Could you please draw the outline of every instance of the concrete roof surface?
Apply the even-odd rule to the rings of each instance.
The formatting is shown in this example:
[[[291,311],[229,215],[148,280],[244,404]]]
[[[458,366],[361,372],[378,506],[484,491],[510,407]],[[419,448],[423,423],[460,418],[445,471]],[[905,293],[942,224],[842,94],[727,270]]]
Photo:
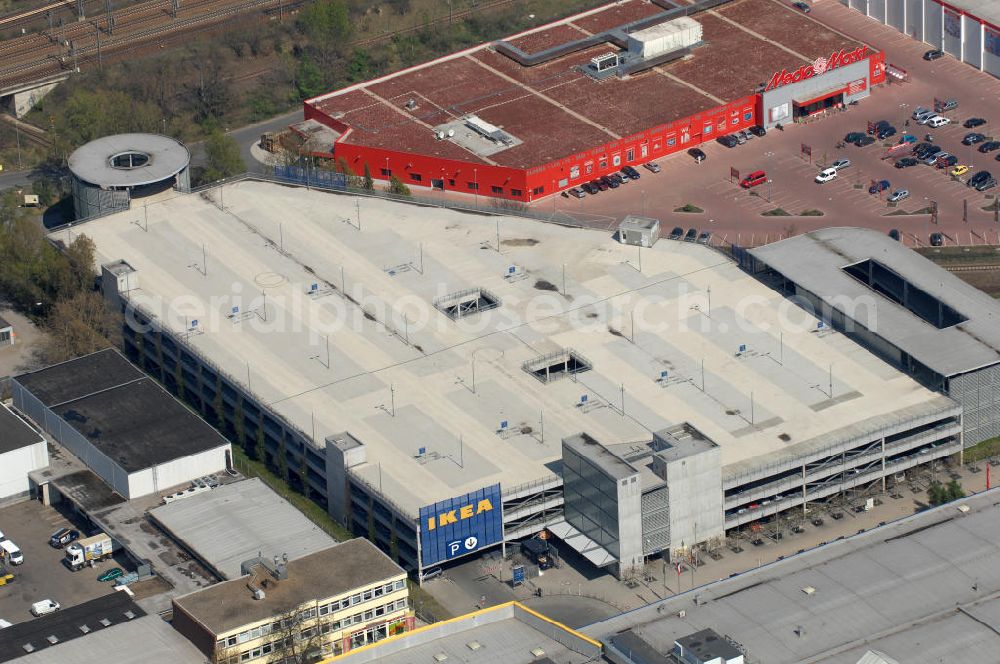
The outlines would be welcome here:
[[[1000,302],[898,242],[875,230],[855,228],[828,228],[807,233],[751,250],[751,254],[805,289],[842,310],[847,306],[854,308],[853,319],[941,375],[951,376],[1000,362]],[[844,272],[842,268],[871,258],[886,266],[911,284],[928,293],[967,318],[964,322],[941,329],[931,324]]]
[[[742,645],[750,661],[772,664],[856,664],[871,649],[905,664],[995,661],[1000,641],[1000,566],[994,564],[1000,554],[1000,490],[996,489],[960,501],[971,509],[965,514],[951,503],[785,559],[581,629],[590,637],[604,640],[630,627],[661,653],[671,649],[674,640],[708,627]]]
[[[170,137],[153,134],[130,133],[107,136],[96,139],[76,149],[68,158],[68,165],[72,173],[80,179],[103,188],[137,186],[156,183],[171,177],[188,167],[190,160],[190,153],[182,143]],[[114,168],[110,163],[111,157],[124,152],[135,152],[147,154],[149,159],[145,165],[129,169]]]
[[[720,446],[723,465],[750,463],[769,454],[790,459],[839,433],[852,438],[862,430],[877,431],[898,418],[955,406],[812,318],[745,273],[724,255],[702,245],[663,241],[637,255],[638,247],[617,244],[609,232],[567,228],[509,217],[499,219],[501,252],[495,251],[497,220],[453,211],[245,181],[225,188],[226,213],[199,195],[182,195],[148,207],[148,232],[133,225],[127,212],[77,226],[95,241],[100,263],[125,258],[135,267],[142,286],[129,297],[235,380],[316,441],[347,430],[365,445],[368,460],[351,471],[415,517],[418,507],[501,482],[505,489],[556,475],[562,438],[584,431],[605,445],[651,440],[653,432],[687,421]],[[455,321],[431,305],[440,296],[480,287],[498,296],[501,306]],[[593,369],[546,384],[521,366],[569,348],[592,364]],[[191,266],[202,261],[203,246],[208,258],[205,272]],[[191,317],[200,319],[197,334],[187,329]]]
[[[97,662],[113,662],[117,664],[208,664],[208,659],[190,642],[159,616],[149,615],[107,628],[99,628],[69,643],[61,643],[30,654],[24,654],[15,660],[16,664],[93,664]]]
[[[337,542],[263,483],[258,477],[217,487],[212,490],[174,501],[150,511],[151,518],[225,578],[233,579],[241,577],[241,563],[261,555],[267,559],[285,554],[292,560],[333,546]]]

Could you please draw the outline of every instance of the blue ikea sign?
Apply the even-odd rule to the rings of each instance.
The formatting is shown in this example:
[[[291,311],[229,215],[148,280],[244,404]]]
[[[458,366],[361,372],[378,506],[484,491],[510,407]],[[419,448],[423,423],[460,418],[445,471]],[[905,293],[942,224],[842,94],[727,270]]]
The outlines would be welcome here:
[[[424,567],[474,552],[479,549],[500,542],[503,536],[502,501],[499,483],[466,494],[421,507],[419,511],[419,523],[421,554],[421,563]]]

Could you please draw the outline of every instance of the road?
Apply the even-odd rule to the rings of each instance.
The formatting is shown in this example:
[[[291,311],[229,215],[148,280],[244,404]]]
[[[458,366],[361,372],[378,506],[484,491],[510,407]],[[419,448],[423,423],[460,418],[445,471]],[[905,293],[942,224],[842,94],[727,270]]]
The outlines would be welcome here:
[[[302,110],[298,109],[279,116],[232,130],[229,135],[233,137],[240,146],[241,154],[248,171],[257,172],[262,168],[261,164],[252,158],[250,149],[252,144],[259,140],[261,134],[270,131],[280,131],[289,125],[302,119]],[[40,176],[41,172],[36,170],[10,171],[8,166],[0,175],[0,191],[30,184],[31,180]],[[203,142],[197,142],[188,146],[192,154],[192,166],[203,166],[205,159]]]

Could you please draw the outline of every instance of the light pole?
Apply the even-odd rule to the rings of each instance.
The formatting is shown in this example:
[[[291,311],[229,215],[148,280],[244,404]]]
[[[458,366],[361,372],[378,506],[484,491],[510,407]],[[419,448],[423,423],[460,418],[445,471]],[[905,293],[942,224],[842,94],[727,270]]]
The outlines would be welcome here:
[[[385,157],[385,171],[384,176],[387,183],[390,183],[391,172],[389,168],[389,157]]]

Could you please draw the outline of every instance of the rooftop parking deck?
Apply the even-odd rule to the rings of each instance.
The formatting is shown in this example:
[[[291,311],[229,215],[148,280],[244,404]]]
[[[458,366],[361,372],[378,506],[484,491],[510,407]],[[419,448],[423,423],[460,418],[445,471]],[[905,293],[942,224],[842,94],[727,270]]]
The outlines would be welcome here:
[[[129,295],[184,341],[239,382],[248,381],[260,399],[306,432],[315,425],[315,440],[347,430],[367,446],[368,461],[355,470],[398,504],[417,507],[500,481],[506,488],[553,476],[558,470],[561,438],[583,431],[608,445],[650,439],[653,431],[688,421],[721,446],[724,465],[745,468],[759,458],[798,454],[818,439],[880,426],[900,413],[937,412],[947,399],[925,389],[752,278],[717,251],[692,243],[659,242],[652,250],[618,244],[607,232],[563,228],[512,218],[499,219],[500,250],[496,252],[497,222],[478,215],[243,181],[225,188],[226,212],[199,195],[181,196],[149,207],[148,232],[133,223],[134,213],[125,212],[78,226],[95,242],[100,262],[125,258],[136,268],[142,287]],[[436,308],[433,302],[468,289],[485,289],[500,306],[456,319]],[[208,269],[198,269],[204,248]]]

